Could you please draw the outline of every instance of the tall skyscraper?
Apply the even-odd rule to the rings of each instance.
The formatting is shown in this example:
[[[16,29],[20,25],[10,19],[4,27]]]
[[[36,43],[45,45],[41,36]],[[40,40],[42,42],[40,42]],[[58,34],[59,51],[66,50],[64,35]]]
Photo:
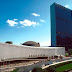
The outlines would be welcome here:
[[[65,50],[68,50],[68,48],[72,48],[72,10],[69,9],[64,7],[65,6],[62,6],[56,3],[53,3],[50,7],[51,23],[51,46],[63,46],[67,49]]]

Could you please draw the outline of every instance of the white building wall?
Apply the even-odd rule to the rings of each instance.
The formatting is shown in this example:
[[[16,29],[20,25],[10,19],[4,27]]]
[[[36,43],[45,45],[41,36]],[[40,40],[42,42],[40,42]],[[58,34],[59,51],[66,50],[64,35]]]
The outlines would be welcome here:
[[[38,55],[36,56],[41,55],[50,56],[54,56],[56,54],[60,55],[64,55],[65,53],[65,48],[63,47],[35,47],[23,46],[19,46],[10,44],[0,43],[0,59],[9,58],[14,58],[25,57],[26,58],[30,56],[28,55],[32,56],[30,55],[34,56],[32,55]]]
[[[55,50],[55,55],[65,55],[65,48],[61,47],[57,48]]]

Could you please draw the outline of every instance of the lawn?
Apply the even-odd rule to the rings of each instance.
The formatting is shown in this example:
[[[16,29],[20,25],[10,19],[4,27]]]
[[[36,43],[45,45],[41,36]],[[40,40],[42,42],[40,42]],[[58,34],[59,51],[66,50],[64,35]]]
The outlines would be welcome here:
[[[64,65],[56,68],[56,71],[58,72],[62,72],[69,69],[72,69],[72,63],[70,63],[65,65]]]
[[[20,69],[17,69],[19,68],[15,69],[12,71],[10,72],[16,72]]]

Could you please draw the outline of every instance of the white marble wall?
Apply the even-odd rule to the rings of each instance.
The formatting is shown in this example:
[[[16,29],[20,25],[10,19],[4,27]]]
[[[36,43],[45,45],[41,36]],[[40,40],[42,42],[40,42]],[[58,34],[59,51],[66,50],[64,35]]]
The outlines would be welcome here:
[[[0,59],[9,58],[14,58],[25,57],[26,58],[32,55],[33,57],[33,55],[36,56],[46,55],[47,56],[54,56],[56,54],[60,55],[64,55],[65,53],[65,48],[63,47],[34,47],[22,46],[12,45],[10,44],[0,43]]]

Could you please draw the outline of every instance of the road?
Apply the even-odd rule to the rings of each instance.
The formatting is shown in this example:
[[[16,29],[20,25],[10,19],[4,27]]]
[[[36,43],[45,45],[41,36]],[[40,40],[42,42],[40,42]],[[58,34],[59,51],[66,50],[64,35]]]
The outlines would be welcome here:
[[[44,61],[44,60],[41,62],[34,64],[26,66],[20,67],[20,70],[17,72],[28,72],[34,68],[36,67],[40,67],[44,64],[47,64],[55,62],[59,62],[72,59],[72,57],[67,57],[67,58],[55,60],[55,59],[48,61]]]
[[[26,65],[21,64],[23,65],[16,65],[18,66],[15,65],[11,67],[0,68],[0,72],[4,72],[5,69],[6,71],[5,72],[8,70],[8,71],[12,69],[18,68],[21,69],[17,72],[28,72],[34,68],[35,67],[42,67],[43,64],[45,64],[45,65],[49,63],[58,62],[65,61],[63,60],[68,60],[72,59],[71,57],[67,57],[67,58],[55,60],[56,59],[53,59],[49,61],[46,61],[44,60],[40,62],[38,60],[37,63],[33,62],[33,63]]]

